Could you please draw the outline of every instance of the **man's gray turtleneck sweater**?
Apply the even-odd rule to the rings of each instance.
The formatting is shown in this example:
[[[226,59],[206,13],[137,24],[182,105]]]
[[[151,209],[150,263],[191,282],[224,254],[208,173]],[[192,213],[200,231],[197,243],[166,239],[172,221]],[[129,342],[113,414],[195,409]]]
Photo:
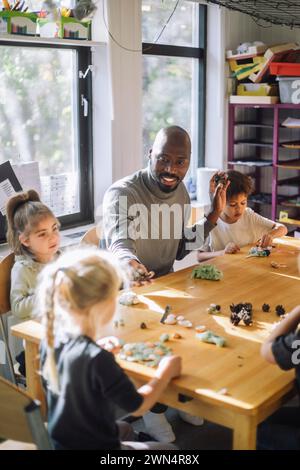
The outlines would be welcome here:
[[[169,193],[163,192],[153,177],[148,167],[118,181],[111,186],[105,194],[103,203],[104,225],[104,235],[106,247],[116,254],[120,259],[134,259],[142,263],[148,270],[152,270],[159,276],[169,273],[172,269],[174,261],[184,258],[190,251],[201,247],[209,233],[215,226],[205,218],[198,222],[193,227],[187,228],[190,211],[190,199],[184,184],[181,182],[175,190]],[[158,214],[160,210],[164,212],[164,217]],[[168,212],[176,214],[168,218]],[[143,205],[139,208],[136,204]],[[170,221],[170,231],[168,226]]]

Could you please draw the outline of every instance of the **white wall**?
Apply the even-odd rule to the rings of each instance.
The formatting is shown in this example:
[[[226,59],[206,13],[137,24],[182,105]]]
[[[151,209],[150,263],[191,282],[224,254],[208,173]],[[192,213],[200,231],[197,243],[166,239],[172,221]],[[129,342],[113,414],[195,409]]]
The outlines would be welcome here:
[[[104,8],[101,0],[98,5],[97,13],[93,21],[93,40],[104,42],[102,46],[97,46],[93,54],[93,126],[95,211],[101,202],[105,191],[114,181],[135,171],[142,166],[142,65],[141,42],[141,15],[140,0],[104,0]],[[138,52],[125,51],[109,35],[107,29],[120,45]],[[103,14],[105,18],[104,24]]]
[[[213,5],[209,5],[207,19],[207,61],[206,84],[206,145],[205,160],[206,166],[214,168],[225,168],[227,159],[227,143],[228,121],[227,111],[228,105],[228,80],[230,73],[227,65],[225,61],[225,52],[229,49],[235,49],[241,42],[250,42],[258,39],[258,27],[251,18],[250,16]]]

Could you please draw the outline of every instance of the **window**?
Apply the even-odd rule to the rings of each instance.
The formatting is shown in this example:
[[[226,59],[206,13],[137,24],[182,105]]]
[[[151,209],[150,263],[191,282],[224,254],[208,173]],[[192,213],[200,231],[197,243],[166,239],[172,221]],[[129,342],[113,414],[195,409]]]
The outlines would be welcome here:
[[[16,170],[27,162],[37,162],[40,176],[40,191],[42,200],[49,206],[60,219],[64,227],[93,221],[93,203],[91,118],[91,73],[85,74],[91,62],[89,47],[66,45],[48,45],[36,43],[13,43],[1,41],[0,49],[0,164],[9,159],[13,165],[17,165]],[[0,238],[3,239],[4,227],[0,227]]]
[[[195,177],[197,166],[204,166],[204,155],[205,71],[206,7],[189,1],[165,0],[142,0],[143,69],[143,134],[144,152],[145,158],[152,145],[155,135],[160,128],[171,125],[179,125],[189,132],[192,142],[192,156],[190,170],[190,175]]]

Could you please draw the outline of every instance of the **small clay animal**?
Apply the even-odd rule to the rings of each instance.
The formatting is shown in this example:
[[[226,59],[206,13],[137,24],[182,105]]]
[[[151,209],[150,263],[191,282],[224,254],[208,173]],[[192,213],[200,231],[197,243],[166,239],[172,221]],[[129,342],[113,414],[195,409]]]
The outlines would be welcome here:
[[[174,333],[172,337],[174,339],[182,339],[182,336],[178,333]]]
[[[231,304],[230,307],[231,312],[232,312],[230,317],[231,323],[235,326],[239,325],[240,321],[243,321],[246,326],[250,326],[253,324],[252,317],[252,304],[250,303],[240,303],[238,304]]]
[[[165,309],[164,313],[160,320],[161,323],[164,323],[167,318],[170,314],[171,310],[171,306],[169,305],[167,305]]]
[[[129,306],[138,304],[140,302],[138,297],[136,293],[132,291],[128,291],[122,293],[119,298],[119,303],[126,306]]]
[[[223,272],[219,270],[216,266],[208,264],[206,265],[200,265],[193,269],[192,274],[192,279],[197,279],[216,280],[214,281],[219,280],[223,278]]]
[[[196,338],[203,342],[210,343],[214,344],[220,347],[221,347],[225,346],[226,340],[218,335],[211,331],[208,330],[202,333],[196,333]]]
[[[275,308],[275,309],[277,316],[281,316],[285,314],[285,310],[283,306],[281,305],[277,305]]]
[[[221,307],[220,305],[214,304],[210,304],[209,308],[208,306],[207,312],[210,314],[213,314],[220,313]]]
[[[265,312],[269,312],[270,310],[270,305],[265,303],[262,305],[262,311]]]
[[[248,255],[247,254],[246,258],[253,257],[267,257],[270,255],[271,251],[270,249],[266,248],[259,247],[255,246],[255,247],[250,248]]]

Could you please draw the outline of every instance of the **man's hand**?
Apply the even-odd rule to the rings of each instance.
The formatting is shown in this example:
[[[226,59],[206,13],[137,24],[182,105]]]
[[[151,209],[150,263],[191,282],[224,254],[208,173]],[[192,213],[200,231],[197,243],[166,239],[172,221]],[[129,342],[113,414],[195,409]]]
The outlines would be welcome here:
[[[224,253],[227,254],[234,254],[240,251],[240,247],[233,242],[229,242],[226,246],[224,250]]]
[[[129,264],[132,269],[132,285],[138,286],[143,285],[149,283],[154,276],[156,274],[152,271],[148,271],[146,267],[142,264],[135,260],[131,260],[130,259]]]

